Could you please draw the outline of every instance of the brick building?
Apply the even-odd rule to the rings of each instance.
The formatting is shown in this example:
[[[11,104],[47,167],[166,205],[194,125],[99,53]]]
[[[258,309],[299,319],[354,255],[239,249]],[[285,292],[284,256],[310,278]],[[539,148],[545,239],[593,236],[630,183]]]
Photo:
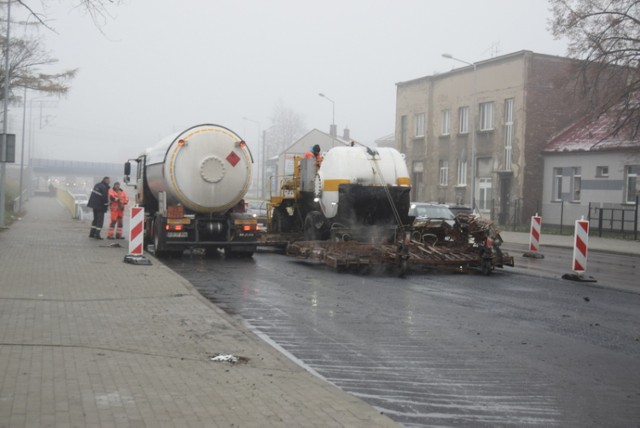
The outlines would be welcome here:
[[[414,200],[461,204],[473,203],[482,212],[502,224],[516,220],[520,221],[540,211],[543,188],[543,161],[541,152],[552,136],[588,112],[588,101],[581,96],[576,84],[580,63],[571,59],[525,51],[521,51],[486,60],[448,72],[397,83],[396,116],[396,147],[406,155],[412,180]],[[475,169],[472,164],[475,128]]]

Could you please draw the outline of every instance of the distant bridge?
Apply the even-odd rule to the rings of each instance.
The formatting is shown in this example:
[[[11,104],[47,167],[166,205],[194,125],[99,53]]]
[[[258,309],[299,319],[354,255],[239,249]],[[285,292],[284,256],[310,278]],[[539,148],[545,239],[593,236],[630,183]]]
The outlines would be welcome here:
[[[39,175],[58,176],[84,176],[97,177],[108,176],[121,177],[124,172],[124,162],[119,164],[94,162],[72,161],[48,159],[34,158],[30,160],[33,172]]]

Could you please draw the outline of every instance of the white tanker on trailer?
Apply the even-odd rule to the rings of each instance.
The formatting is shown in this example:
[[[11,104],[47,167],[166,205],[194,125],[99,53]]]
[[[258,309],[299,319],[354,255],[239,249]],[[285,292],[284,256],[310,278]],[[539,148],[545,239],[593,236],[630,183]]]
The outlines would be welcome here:
[[[133,161],[138,163],[134,185],[136,189],[135,203],[145,209],[145,223],[144,238],[146,244],[154,244],[156,256],[169,252],[181,252],[184,248],[197,247],[209,250],[224,248],[227,255],[251,256],[255,250],[257,243],[257,222],[244,212],[244,198],[251,184],[252,156],[245,142],[235,133],[229,129],[218,125],[201,124],[164,138]],[[131,185],[131,160],[125,164],[125,182]]]
[[[270,199],[270,233],[304,232],[305,240],[352,239],[363,241],[393,238],[397,230],[409,225],[410,181],[405,161],[401,153],[392,148],[373,149],[365,147],[334,147],[325,154],[320,167],[316,168],[314,159],[296,159],[295,175],[283,182],[280,194]]]

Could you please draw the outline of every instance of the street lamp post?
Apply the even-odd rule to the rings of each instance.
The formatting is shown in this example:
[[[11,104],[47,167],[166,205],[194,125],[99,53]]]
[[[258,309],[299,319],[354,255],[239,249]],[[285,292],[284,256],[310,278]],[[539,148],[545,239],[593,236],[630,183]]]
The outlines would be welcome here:
[[[263,140],[261,147],[262,152],[260,157],[260,161],[258,164],[257,185],[257,189],[259,197],[262,197],[263,193],[264,165],[265,164],[264,159],[265,154],[264,151],[264,142]],[[247,117],[243,117],[243,121],[244,120],[257,124],[258,128],[258,144],[260,144],[260,138],[262,134],[261,130],[261,126],[260,122]]]
[[[10,66],[9,58],[11,11],[11,0],[7,1],[7,24],[5,50],[5,64],[4,89],[3,104],[4,108],[3,115],[3,127],[1,151],[0,155],[2,159],[0,162],[0,228],[4,227],[5,223],[5,192],[6,170],[6,165],[5,161],[7,152],[7,132],[8,110],[8,105],[10,81]]]
[[[454,57],[448,53],[443,53],[442,57],[463,63],[473,67],[473,91],[472,98],[471,121],[471,155],[472,169],[471,167],[472,175],[472,180],[470,196],[470,206],[473,210],[475,207],[476,177],[476,122],[477,88],[477,68],[475,63],[470,62]]]
[[[335,125],[335,102],[324,94],[323,93],[319,93],[318,95],[326,99],[332,103],[332,125]]]
[[[332,123],[330,128],[330,132],[332,139],[332,145],[335,146],[335,138],[334,138],[337,134],[337,129],[335,123],[335,101],[328,97],[323,93],[322,93],[317,94],[321,97],[326,99],[332,103]]]
[[[23,112],[21,144],[21,157],[20,166],[19,189],[19,201],[18,212],[22,214],[22,208],[24,203],[23,198],[24,191],[23,188],[24,162],[25,135],[26,123],[26,116],[27,94],[27,88],[25,85],[24,89],[23,104]]]

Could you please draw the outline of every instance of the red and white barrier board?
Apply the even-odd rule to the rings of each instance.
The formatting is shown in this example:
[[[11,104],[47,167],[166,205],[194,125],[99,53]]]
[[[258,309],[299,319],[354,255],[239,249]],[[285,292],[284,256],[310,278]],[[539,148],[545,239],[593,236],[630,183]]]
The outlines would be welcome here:
[[[130,223],[129,246],[129,255],[143,255],[144,210],[142,207],[131,207],[130,212]]]
[[[539,249],[539,245],[541,233],[541,217],[537,215],[531,217],[530,240],[529,247],[529,251],[533,252],[537,252]]]
[[[589,222],[584,220],[576,220],[575,227],[573,261],[573,271],[582,273],[586,271],[587,263],[588,242]]]

